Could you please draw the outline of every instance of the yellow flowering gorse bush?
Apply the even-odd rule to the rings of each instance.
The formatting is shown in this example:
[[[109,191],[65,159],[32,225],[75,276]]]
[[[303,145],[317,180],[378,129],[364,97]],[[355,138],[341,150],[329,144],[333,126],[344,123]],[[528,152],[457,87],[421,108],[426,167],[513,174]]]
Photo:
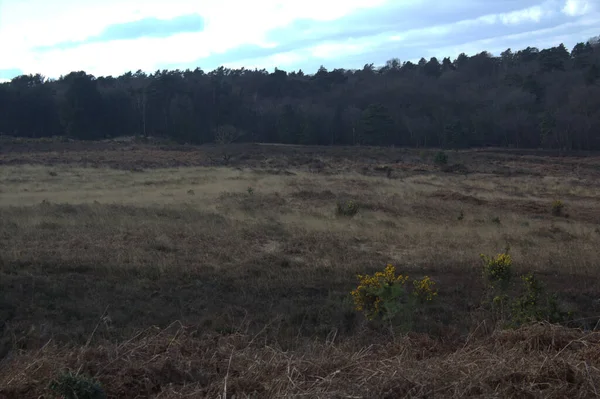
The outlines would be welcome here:
[[[424,276],[422,279],[413,281],[414,290],[413,291],[413,295],[423,302],[427,301],[429,302],[433,300],[433,298],[439,294],[435,288],[435,282],[428,276]]]
[[[495,256],[489,257],[484,254],[480,255],[484,263],[484,273],[489,281],[492,283],[499,283],[503,285],[508,284],[512,276],[512,257],[507,253],[501,253]]]
[[[377,272],[373,275],[358,275],[359,285],[351,293],[355,305],[355,309],[365,313],[368,319],[372,319],[386,311],[386,301],[389,306],[389,302],[394,300],[397,296],[403,292],[403,288],[409,277],[401,274],[396,276],[396,271],[394,265],[388,264],[383,272]]]

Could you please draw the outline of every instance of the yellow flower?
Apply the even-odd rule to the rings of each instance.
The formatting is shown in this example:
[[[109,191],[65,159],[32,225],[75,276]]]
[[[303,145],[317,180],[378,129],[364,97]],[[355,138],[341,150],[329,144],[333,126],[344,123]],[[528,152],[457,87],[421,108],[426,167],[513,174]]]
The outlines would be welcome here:
[[[359,286],[354,290],[350,292],[355,305],[355,309],[364,313],[370,319],[372,319],[383,311],[383,299],[377,295],[373,294],[373,290],[379,289],[385,286],[390,286],[398,284],[404,285],[409,277],[401,275],[396,276],[396,271],[394,265],[387,264],[383,271],[376,272],[374,275],[364,275],[358,274]]]
[[[484,263],[484,271],[488,279],[493,282],[499,282],[506,283],[510,280],[512,272],[512,260],[511,256],[507,253],[502,253],[495,256],[489,257],[483,254],[480,255]]]
[[[435,286],[435,282],[431,280],[429,276],[425,276],[422,280],[413,280],[414,289],[413,294],[417,297],[422,300],[427,301],[432,301],[434,297],[438,295],[437,290],[433,287]]]

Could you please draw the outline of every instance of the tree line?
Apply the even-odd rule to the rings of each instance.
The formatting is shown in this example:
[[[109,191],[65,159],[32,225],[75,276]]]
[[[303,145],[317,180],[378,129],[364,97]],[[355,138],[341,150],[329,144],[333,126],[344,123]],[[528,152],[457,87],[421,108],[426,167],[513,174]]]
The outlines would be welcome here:
[[[545,148],[575,150],[600,150],[600,40],[595,38],[578,44],[570,51],[563,44],[542,50],[531,46],[515,52],[508,48],[497,57],[485,51],[472,56],[461,54],[454,60],[433,58],[415,63],[391,59],[382,68],[369,64],[358,70],[320,68],[315,74],[306,74],[302,71],[229,69],[222,66],[208,73],[199,68],[192,70],[161,70],[149,75],[141,71],[129,72],[117,77],[95,77],[82,71],[70,73],[57,79],[47,79],[40,74],[19,76],[0,86],[0,134],[36,138],[63,135],[75,139],[92,140],[134,135],[167,137],[179,142],[192,143],[264,142],[294,144],[339,145],[367,145],[454,148],[493,146],[516,148]]]

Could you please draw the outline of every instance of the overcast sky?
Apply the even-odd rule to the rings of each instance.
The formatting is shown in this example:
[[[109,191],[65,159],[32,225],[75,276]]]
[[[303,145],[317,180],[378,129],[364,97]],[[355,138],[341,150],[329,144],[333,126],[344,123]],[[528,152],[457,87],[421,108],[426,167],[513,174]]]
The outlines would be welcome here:
[[[0,79],[8,79],[21,74],[38,73],[54,78],[72,71],[83,70],[96,76],[119,75],[128,71],[202,67],[209,71],[218,66],[293,70],[301,68],[311,74],[322,64],[328,68],[360,68],[367,63],[383,64],[387,59],[417,60],[421,57],[456,57],[461,51],[470,55],[485,50],[497,54],[507,48],[518,50],[531,45],[543,48],[563,43],[570,49],[578,42],[600,35],[600,0],[313,0],[194,0],[0,0]]]

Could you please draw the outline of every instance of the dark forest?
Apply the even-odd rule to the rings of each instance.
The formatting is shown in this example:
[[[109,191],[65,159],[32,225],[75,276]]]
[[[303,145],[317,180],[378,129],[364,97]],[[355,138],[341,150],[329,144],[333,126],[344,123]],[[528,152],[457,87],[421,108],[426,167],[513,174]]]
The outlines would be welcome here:
[[[472,56],[461,54],[455,59],[422,58],[417,64],[393,58],[380,68],[369,64],[358,70],[320,68],[316,73],[236,69],[218,68],[210,72],[200,69],[126,73],[118,77],[95,77],[82,71],[72,72],[57,79],[47,79],[41,75],[24,75],[0,85],[0,134],[32,138],[59,136],[80,140],[96,140],[125,136],[162,137],[189,144],[248,142],[325,145],[365,145],[452,148],[491,146],[511,148],[540,148],[570,150],[600,150],[600,39],[594,38],[569,50],[563,45],[545,49],[530,47],[517,51],[506,50],[496,57],[485,51]]]

